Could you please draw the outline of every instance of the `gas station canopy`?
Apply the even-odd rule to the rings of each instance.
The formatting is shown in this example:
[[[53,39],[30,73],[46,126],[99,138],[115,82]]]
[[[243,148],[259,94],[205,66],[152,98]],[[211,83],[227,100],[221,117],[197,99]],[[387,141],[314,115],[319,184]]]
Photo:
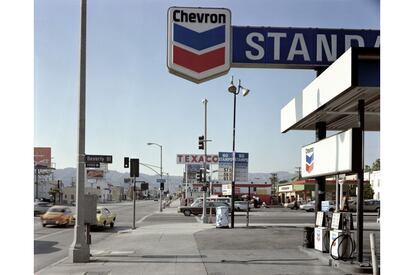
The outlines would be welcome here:
[[[293,99],[285,106],[281,109],[281,132],[284,133],[290,130],[315,130],[315,124],[318,122],[326,122],[326,130],[343,131],[358,126],[358,100],[365,99],[365,130],[370,131],[380,131],[380,50],[377,48],[350,48],[321,74],[314,80],[297,96]]]

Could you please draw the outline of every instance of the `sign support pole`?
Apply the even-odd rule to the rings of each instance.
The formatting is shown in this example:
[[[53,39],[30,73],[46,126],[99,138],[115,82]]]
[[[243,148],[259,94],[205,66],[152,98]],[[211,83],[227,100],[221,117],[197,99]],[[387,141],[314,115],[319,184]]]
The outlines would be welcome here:
[[[134,184],[133,189],[133,216],[132,229],[136,229],[135,223],[135,219],[136,213],[135,215],[136,203],[136,177],[134,176],[133,180]]]
[[[360,152],[356,152],[359,156],[361,160],[361,165],[358,170],[357,177],[357,184],[358,188],[357,197],[357,244],[358,262],[362,263],[363,259],[363,219],[364,221],[363,212],[363,205],[364,197],[363,199],[364,176],[364,136],[365,118],[364,120],[365,111],[364,113],[365,101],[363,100],[358,100],[358,108],[359,126],[361,130],[361,134],[360,138],[361,146]]]
[[[322,210],[321,209],[321,201],[325,201],[325,186],[326,180],[324,176],[320,177],[316,177],[315,192],[315,219],[317,216],[317,212]],[[326,138],[326,123],[324,122],[317,122],[315,127],[316,129],[316,141],[319,141]]]
[[[89,262],[90,252],[90,248],[86,241],[85,227],[84,222],[84,202],[85,168],[85,124],[86,102],[86,35],[87,27],[86,29],[87,15],[87,0],[81,0],[81,21],[80,25],[81,29],[80,48],[80,78],[79,101],[78,144],[78,161],[77,174],[76,197],[76,223],[74,229],[74,239],[69,249],[69,258],[72,263],[82,263]]]

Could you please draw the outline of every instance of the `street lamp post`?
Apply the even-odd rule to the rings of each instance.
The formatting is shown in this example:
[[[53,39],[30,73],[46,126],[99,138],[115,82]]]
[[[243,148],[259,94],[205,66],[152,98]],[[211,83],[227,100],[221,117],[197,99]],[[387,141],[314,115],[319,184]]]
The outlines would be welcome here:
[[[84,220],[84,201],[85,169],[85,124],[86,102],[86,28],[87,6],[87,0],[81,0],[81,21],[80,26],[81,30],[80,47],[80,76],[79,99],[79,112],[78,135],[78,158],[76,194],[76,213],[77,215],[74,230],[74,238],[69,250],[69,258],[72,263],[76,263],[89,262],[90,253],[90,249],[87,243],[86,238]]]
[[[163,177],[162,164],[162,145],[156,144],[158,143],[147,143],[147,145],[155,145],[159,147],[160,149],[160,174],[161,182]],[[161,190],[161,184],[162,184],[160,181],[160,212],[162,212],[162,191],[164,190]]]
[[[241,89],[242,91],[243,96],[247,96],[250,91],[250,90],[245,88],[241,86],[241,81],[239,78],[239,82],[237,88],[233,83],[233,76],[229,87],[228,88],[228,92],[232,93],[234,95],[233,106],[233,139],[232,158],[233,162],[232,169],[232,175],[231,196],[231,228],[234,228],[234,204],[235,182],[235,162],[236,158],[235,145],[235,138],[236,116],[236,97],[240,92]]]

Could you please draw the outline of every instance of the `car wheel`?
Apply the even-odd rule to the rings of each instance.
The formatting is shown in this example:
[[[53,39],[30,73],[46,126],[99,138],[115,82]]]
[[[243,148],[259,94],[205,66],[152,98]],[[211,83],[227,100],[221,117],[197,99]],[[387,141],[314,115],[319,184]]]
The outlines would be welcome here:
[[[379,213],[380,209],[379,207],[374,210],[378,213]]]
[[[110,228],[113,228],[114,226],[114,222],[111,222],[110,224]]]
[[[185,216],[190,216],[191,215],[191,211],[189,210],[184,210],[184,212],[183,212]]]
[[[334,211],[334,208],[330,208],[329,211],[332,212]]]
[[[103,223],[103,228],[105,228],[106,224],[106,219]]]
[[[47,224],[42,224],[42,227],[45,227],[46,225]]]

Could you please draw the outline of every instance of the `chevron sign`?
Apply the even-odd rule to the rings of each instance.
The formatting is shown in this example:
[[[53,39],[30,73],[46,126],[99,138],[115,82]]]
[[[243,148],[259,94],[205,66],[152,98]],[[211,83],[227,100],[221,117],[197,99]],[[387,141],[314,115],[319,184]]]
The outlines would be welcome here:
[[[170,72],[194,82],[199,83],[219,76],[227,73],[230,68],[231,12],[227,9],[211,8],[193,8],[171,7],[168,11],[168,52],[167,65]]]

